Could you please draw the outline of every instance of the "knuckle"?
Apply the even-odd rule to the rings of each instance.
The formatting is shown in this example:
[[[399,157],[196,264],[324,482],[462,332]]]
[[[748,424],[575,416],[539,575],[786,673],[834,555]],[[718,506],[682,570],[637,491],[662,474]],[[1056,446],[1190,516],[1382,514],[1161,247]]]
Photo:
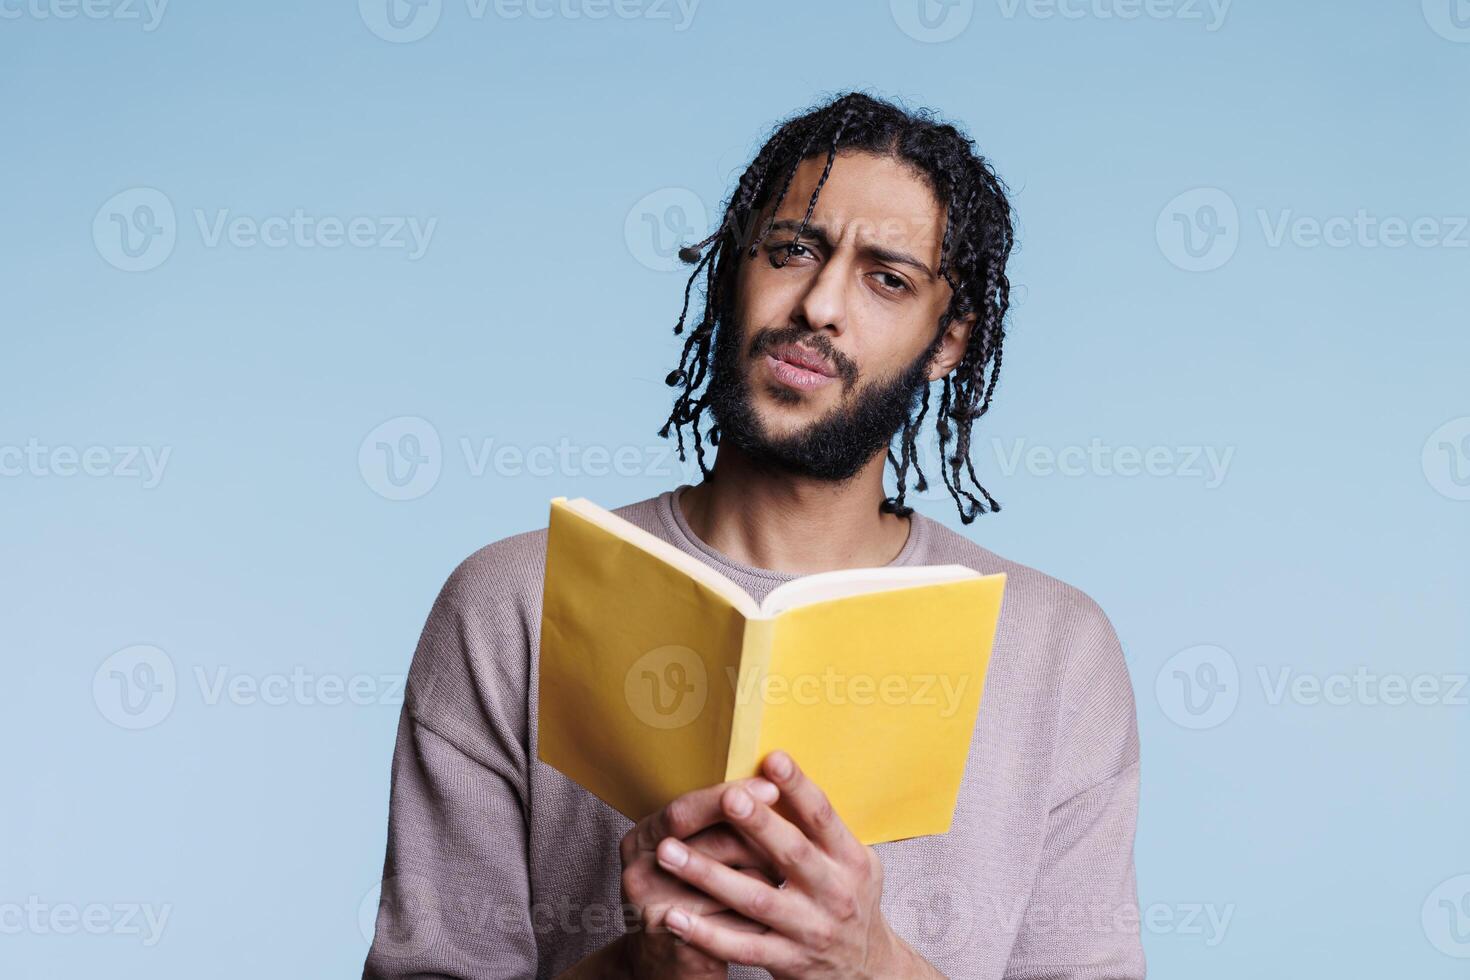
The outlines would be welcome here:
[[[667,804],[662,813],[664,828],[669,836],[683,837],[687,835],[686,827],[691,819],[691,805],[687,797],[680,797]]]
[[[858,903],[850,893],[843,893],[835,898],[832,908],[832,912],[835,918],[842,922],[849,922],[857,918],[859,910]]]
[[[624,893],[631,902],[641,905],[646,903],[657,894],[658,886],[657,876],[646,862],[637,862],[627,866],[622,873],[621,882]]]
[[[735,942],[731,952],[731,961],[740,965],[754,966],[759,964],[759,955],[758,948],[754,942],[748,939],[740,939]]]
[[[769,822],[770,808],[757,804],[752,807],[750,812],[743,816],[735,816],[727,804],[726,811],[732,817],[732,821],[744,827],[751,828],[764,828]]]
[[[771,913],[773,906],[775,893],[767,888],[753,889],[745,903],[747,911],[754,917],[759,918],[767,916]]]
[[[815,854],[816,848],[809,839],[804,837],[784,849],[779,856],[778,864],[786,867],[803,866],[811,860]]]
[[[830,829],[836,819],[836,814],[828,797],[822,791],[817,791],[814,798],[811,819],[816,828],[822,830]]]
[[[846,868],[856,875],[863,877],[870,877],[877,862],[876,855],[871,849],[865,847],[843,854],[838,861]]]

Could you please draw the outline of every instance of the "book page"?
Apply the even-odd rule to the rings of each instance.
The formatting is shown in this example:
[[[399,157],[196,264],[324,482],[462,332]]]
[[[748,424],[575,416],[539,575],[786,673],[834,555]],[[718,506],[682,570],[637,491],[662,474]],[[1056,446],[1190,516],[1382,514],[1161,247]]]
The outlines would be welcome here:
[[[566,499],[558,496],[552,503],[561,502],[563,506],[587,520],[658,558],[720,595],[745,616],[752,617],[759,615],[759,609],[748,593],[712,567],[621,517],[585,498]]]
[[[926,566],[890,566],[836,570],[805,576],[783,584],[770,592],[761,604],[761,616],[776,617],[786,610],[816,602],[871,592],[956,580],[981,577],[979,572],[958,564]]]
[[[646,549],[554,501],[550,515],[539,649],[538,756],[634,821],[648,815],[681,793],[722,781],[735,709],[734,678],[738,673],[747,618],[719,594]]]
[[[760,699],[759,728],[748,757],[727,768],[745,776],[772,750],[786,749],[822,789],[856,836],[866,844],[943,832],[949,828],[974,731],[1001,607],[1005,575],[974,575],[947,582],[867,593],[796,606],[771,621],[774,634],[766,676],[741,686],[741,715],[748,700]]]

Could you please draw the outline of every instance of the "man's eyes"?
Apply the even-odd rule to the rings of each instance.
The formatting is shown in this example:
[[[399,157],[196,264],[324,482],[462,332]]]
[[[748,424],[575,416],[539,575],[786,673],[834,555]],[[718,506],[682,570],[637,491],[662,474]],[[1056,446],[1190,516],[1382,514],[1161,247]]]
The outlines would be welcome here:
[[[792,258],[812,257],[815,253],[807,246],[795,241],[775,244],[771,246],[769,254],[773,267],[784,255],[787,261]],[[882,288],[886,291],[897,294],[911,291],[906,281],[896,274],[884,271],[880,271],[872,274],[878,277]]]
[[[892,281],[884,287],[896,292],[903,292],[909,289],[908,284],[900,277],[891,273],[883,272],[878,272],[878,276]]]
[[[812,255],[811,250],[806,246],[798,242],[778,243],[772,247],[770,253],[773,263],[781,256],[794,257],[802,257]]]

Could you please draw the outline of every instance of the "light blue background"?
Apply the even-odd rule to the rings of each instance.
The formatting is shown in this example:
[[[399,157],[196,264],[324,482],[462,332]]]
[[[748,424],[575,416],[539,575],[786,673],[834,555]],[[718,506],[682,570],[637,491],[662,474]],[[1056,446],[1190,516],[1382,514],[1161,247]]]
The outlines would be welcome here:
[[[774,121],[831,93],[862,86],[963,123],[1013,188],[1020,219],[1015,306],[997,405],[976,431],[975,463],[1006,509],[962,529],[981,544],[1076,584],[1098,599],[1119,630],[1134,677],[1144,757],[1137,865],[1153,977],[1465,977],[1470,911],[1449,918],[1470,881],[1465,765],[1470,709],[1450,695],[1467,666],[1466,497],[1470,274],[1466,162],[1470,157],[1470,37],[1440,4],[1237,1],[1223,15],[1181,0],[1128,20],[1110,0],[1073,0],[1067,16],[1001,0],[956,5],[929,41],[906,3],[699,3],[687,25],[676,6],[629,3],[621,16],[501,15],[446,0],[426,37],[397,43],[370,3],[170,3],[152,31],[142,6],[61,20],[66,0],[5,0],[0,27],[0,267],[4,284],[0,448],[4,557],[0,907],[144,903],[169,915],[153,946],[119,920],[95,937],[0,917],[0,973],[8,977],[357,976],[367,944],[358,921],[381,864],[396,692],[433,596],[454,563],[484,543],[544,523],[548,497],[581,494],[613,507],[698,477],[661,453],[684,272],[665,272],[644,219],[700,225],[691,197],[711,215]],[[427,250],[209,244],[195,218],[289,216],[296,208],[313,217],[435,220]],[[148,728],[125,730],[103,661],[139,643],[160,649],[177,672],[171,711]],[[397,501],[367,438],[382,422],[422,417],[441,439],[438,482],[414,499]],[[633,448],[633,476],[472,467],[463,448],[558,446]],[[1326,681],[1359,670],[1435,685],[1431,705],[1272,698],[1281,670]],[[368,705],[212,699],[198,678],[260,680],[294,671],[369,686]],[[1433,219],[1439,244],[1313,244],[1309,229],[1272,244],[1281,219],[1351,217]],[[148,272],[128,272],[111,214],[133,218],[137,188],[156,188],[175,211],[175,245],[155,239]],[[109,447],[169,451],[163,477],[56,475],[56,447]],[[1165,475],[1051,472],[1043,454],[1092,444],[1166,454]],[[1232,453],[1219,486],[1186,466],[1191,446]],[[1175,675],[1198,681],[1202,656],[1225,688],[1209,703]],[[959,528],[947,496],[928,494],[920,509]],[[1191,260],[1180,221],[1210,250]],[[50,454],[16,464],[30,439]],[[1016,445],[1039,455],[1007,467]]]

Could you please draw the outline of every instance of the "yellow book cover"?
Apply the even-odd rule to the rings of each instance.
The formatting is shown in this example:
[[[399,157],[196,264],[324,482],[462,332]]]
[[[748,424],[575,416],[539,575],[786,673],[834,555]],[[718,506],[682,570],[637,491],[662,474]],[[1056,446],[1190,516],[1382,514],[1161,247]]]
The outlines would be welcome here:
[[[551,500],[540,641],[538,723],[539,757],[635,821],[689,790],[756,773],[761,758],[778,748],[788,751],[824,791],[854,834],[866,844],[946,832],[950,825],[983,691],[1004,588],[1005,574],[983,575],[962,565],[860,567],[807,575],[778,586],[761,603],[707,564],[584,498]]]

